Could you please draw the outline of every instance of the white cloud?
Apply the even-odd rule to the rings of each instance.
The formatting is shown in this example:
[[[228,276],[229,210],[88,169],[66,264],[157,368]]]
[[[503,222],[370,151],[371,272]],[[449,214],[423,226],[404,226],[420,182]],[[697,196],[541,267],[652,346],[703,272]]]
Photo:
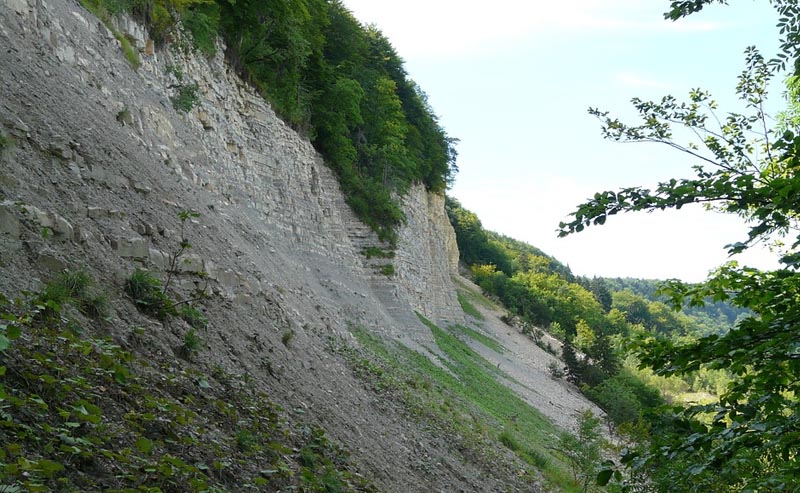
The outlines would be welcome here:
[[[643,11],[641,1],[627,0],[572,0],[559,2],[536,0],[495,0],[490,3],[472,0],[407,0],[403,2],[383,0],[346,0],[346,5],[361,22],[376,24],[389,38],[403,57],[434,57],[493,51],[504,44],[538,36],[550,36],[563,33],[570,33],[583,35],[600,31],[627,32],[649,32],[670,30],[687,31],[706,31],[721,28],[720,24],[687,20],[676,22],[661,20],[662,5],[650,5]]]

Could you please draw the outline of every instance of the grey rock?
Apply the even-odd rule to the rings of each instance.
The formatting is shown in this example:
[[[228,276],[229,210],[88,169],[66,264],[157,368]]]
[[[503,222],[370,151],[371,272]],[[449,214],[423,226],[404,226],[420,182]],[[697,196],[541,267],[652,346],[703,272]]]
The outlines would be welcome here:
[[[147,259],[149,256],[149,247],[147,242],[145,239],[138,237],[128,238],[112,241],[112,246],[120,257],[139,259]]]
[[[54,273],[61,272],[68,267],[66,263],[58,257],[54,251],[46,249],[39,252],[37,256],[37,264],[49,270]]]
[[[13,209],[14,205],[11,203],[2,203],[0,206],[0,234],[6,238],[17,239],[20,237],[20,224]]]

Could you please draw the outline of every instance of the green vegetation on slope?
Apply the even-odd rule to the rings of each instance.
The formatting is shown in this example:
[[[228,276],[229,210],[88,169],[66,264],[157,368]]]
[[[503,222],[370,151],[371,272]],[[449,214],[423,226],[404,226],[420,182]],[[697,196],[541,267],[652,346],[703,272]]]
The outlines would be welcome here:
[[[509,378],[472,350],[458,335],[471,335],[462,328],[442,329],[420,316],[432,332],[438,348],[445,356],[435,365],[428,357],[399,344],[393,344],[383,340],[363,329],[355,329],[354,334],[363,350],[340,344],[332,349],[344,355],[357,374],[384,396],[401,402],[413,418],[436,428],[457,442],[458,449],[476,463],[491,469],[498,467],[499,447],[508,448],[531,468],[523,479],[529,482],[536,478],[532,471],[538,471],[550,486],[566,492],[581,491],[563,454],[557,451],[559,430],[535,409],[530,406],[499,380]]]
[[[216,35],[223,36],[227,45],[226,55],[231,64],[269,100],[276,112],[298,131],[307,135],[337,175],[348,204],[361,219],[376,231],[381,239],[393,243],[396,239],[396,229],[405,219],[397,200],[415,182],[423,183],[429,191],[442,192],[457,172],[455,140],[446,134],[419,86],[407,76],[402,60],[384,35],[374,26],[363,27],[339,0],[284,0],[273,2],[258,0],[156,0],[149,2],[130,0],[82,0],[83,5],[104,20],[117,13],[128,12],[145,22],[156,42],[164,43],[181,24],[191,36],[197,49],[208,55],[214,54]],[[184,111],[192,105],[180,104]]]
[[[351,469],[345,452],[332,444],[321,430],[298,421],[292,421],[248,381],[216,367],[207,374],[182,366],[181,362],[154,351],[139,359],[103,334],[99,321],[69,316],[68,305],[94,318],[103,315],[102,304],[85,273],[66,273],[30,299],[12,302],[0,296],[0,491],[59,492],[102,491],[124,493],[142,492],[183,493],[262,491],[351,492],[376,490]],[[132,329],[129,342],[145,353],[151,345],[143,328]]]
[[[635,337],[661,336],[677,342],[694,340],[710,332],[725,333],[729,327],[727,316],[712,319],[698,309],[690,314],[675,311],[656,296],[655,289],[648,291],[649,299],[626,288],[635,286],[639,292],[654,285],[652,281],[593,279],[574,276],[564,265],[534,247],[484,230],[475,214],[466,210],[455,200],[448,199],[447,208],[462,251],[462,263],[471,259],[484,264],[471,264],[472,279],[489,295],[500,301],[514,315],[514,319],[545,349],[553,350],[541,344],[540,327],[565,342],[562,354],[568,379],[581,386],[587,396],[603,408],[616,423],[629,425],[637,423],[651,410],[662,403],[659,392],[670,402],[689,402],[715,395],[730,382],[730,374],[724,370],[705,369],[677,378],[668,378],[640,368],[640,360],[630,354],[626,341]],[[720,313],[738,313],[735,308],[722,304],[715,309]],[[464,300],[469,290],[463,290],[459,298]],[[560,375],[564,371],[554,367],[555,374]],[[498,269],[498,265],[505,267],[508,272]]]

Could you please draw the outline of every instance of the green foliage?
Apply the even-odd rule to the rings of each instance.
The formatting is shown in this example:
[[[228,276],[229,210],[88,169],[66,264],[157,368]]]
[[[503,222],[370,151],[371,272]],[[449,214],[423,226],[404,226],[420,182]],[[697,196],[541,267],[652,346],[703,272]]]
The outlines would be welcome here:
[[[86,315],[95,318],[102,318],[108,314],[108,304],[106,296],[94,287],[94,282],[84,270],[71,271],[67,270],[54,279],[48,282],[39,295],[36,301],[44,310],[45,314],[58,314],[66,303],[73,305]]]
[[[387,250],[374,246],[370,246],[365,248],[362,252],[367,259],[378,258],[390,259],[395,257],[395,252],[392,250]]]
[[[13,140],[9,137],[1,133],[0,134],[0,152],[7,149],[11,148],[13,144]]]
[[[455,336],[464,329],[443,330],[424,318],[419,317],[432,331],[438,347],[446,356],[436,364],[426,356],[401,345],[384,341],[363,329],[354,330],[354,335],[362,347],[361,351],[346,345],[337,346],[335,350],[344,355],[356,374],[366,381],[384,399],[396,399],[407,408],[410,414],[427,427],[432,427],[455,440],[455,445],[469,457],[487,467],[496,468],[503,459],[497,450],[499,446],[508,448],[527,464],[538,469],[554,488],[570,491],[574,487],[572,478],[568,476],[568,467],[559,456],[551,453],[557,429],[544,417],[498,380],[502,375],[497,368],[470,349],[468,345]]]
[[[394,275],[395,271],[394,265],[392,264],[384,264],[386,265],[382,265],[379,269],[379,272],[383,275],[388,277]]]
[[[558,441],[557,450],[561,452],[570,464],[575,481],[580,485],[581,491],[586,493],[598,490],[595,484],[602,457],[603,442],[600,430],[600,419],[594,416],[590,410],[585,410],[578,415],[578,428],[576,436],[567,431],[560,433]]]
[[[113,31],[115,37],[120,43],[124,56],[132,68],[137,71],[141,65],[141,60],[138,52],[129,38],[121,33]]]
[[[506,350],[498,341],[482,333],[463,325],[458,324],[450,327],[450,331],[456,334],[463,334],[470,338],[499,353],[503,354]]]
[[[212,0],[200,0],[191,2],[180,11],[181,19],[184,27],[191,33],[194,46],[202,53],[207,56],[213,56],[216,52],[216,46],[215,41],[218,34],[220,19],[220,8],[218,4]]]
[[[177,92],[171,99],[172,104],[175,109],[182,112],[187,113],[193,109],[199,102],[199,97],[198,93],[199,87],[195,82],[190,84],[179,84],[176,88]]]
[[[130,40],[116,29],[111,21],[112,16],[131,11],[134,5],[134,1],[122,0],[80,0],[81,5],[102,21],[105,26],[110,30],[120,44],[126,59],[134,70],[138,70],[141,64],[138,52],[132,45]]]
[[[281,340],[284,345],[288,347],[295,336],[295,333],[293,329],[289,328],[284,331],[282,335]]]
[[[164,288],[160,280],[148,271],[141,269],[136,269],[127,280],[125,286],[125,291],[133,300],[138,309],[145,313],[163,321],[172,316],[177,315],[174,303],[164,292]]]
[[[798,399],[800,372],[797,356],[797,328],[800,318],[795,301],[800,294],[799,256],[800,236],[782,251],[783,268],[768,273],[730,263],[711,274],[706,283],[688,286],[674,280],[664,290],[676,308],[686,303],[701,305],[708,299],[726,301],[753,311],[728,332],[679,341],[656,337],[641,338],[634,346],[641,363],[662,376],[690,375],[700,370],[728,370],[734,378],[713,403],[667,408],[655,417],[649,444],[622,457],[634,472],[647,472],[658,491],[759,491],[794,491],[800,489]],[[621,212],[679,208],[690,203],[709,203],[717,210],[745,217],[750,228],[746,239],[726,246],[733,255],[773,236],[797,235],[800,182],[797,178],[800,144],[794,127],[771,131],[769,118],[764,111],[769,81],[790,57],[798,59],[797,32],[800,16],[795,2],[776,1],[773,6],[783,15],[778,21],[785,36],[778,59],[767,63],[755,49],[746,50],[746,67],[737,84],[737,93],[745,104],[745,111],[717,115],[717,105],[706,91],[693,90],[685,103],[669,96],[658,102],[633,101],[643,121],[631,126],[596,109],[590,112],[602,120],[604,136],[613,140],[636,142],[645,141],[665,144],[697,159],[693,177],[663,181],[652,189],[633,187],[614,192],[602,192],[578,207],[571,220],[562,224],[561,235],[577,232]],[[712,2],[705,0],[696,2],[673,2],[672,18],[687,15]],[[702,140],[698,143],[675,142],[672,126],[688,129]]]
[[[0,491],[46,491],[76,493],[85,491],[215,493],[242,491],[373,492],[375,488],[352,470],[345,451],[331,443],[321,430],[302,422],[286,420],[284,412],[269,401],[268,396],[236,376],[215,372],[226,384],[209,383],[205,375],[178,367],[156,350],[138,358],[108,339],[95,336],[92,326],[79,335],[63,312],[55,317],[41,317],[40,293],[29,300],[10,302],[0,295],[0,445]]]
[[[187,357],[191,357],[193,355],[203,347],[203,342],[201,337],[197,334],[197,330],[194,328],[190,328],[184,335],[182,348],[183,352]]]

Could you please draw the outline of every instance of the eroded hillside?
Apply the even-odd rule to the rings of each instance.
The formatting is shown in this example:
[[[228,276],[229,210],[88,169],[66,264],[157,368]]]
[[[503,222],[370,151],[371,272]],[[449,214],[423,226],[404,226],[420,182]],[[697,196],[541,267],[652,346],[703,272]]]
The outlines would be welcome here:
[[[17,323],[31,330],[17,340],[32,352],[35,328],[74,316],[90,337],[106,337],[134,356],[130,363],[143,390],[169,379],[173,387],[159,388],[152,397],[184,403],[197,415],[196,445],[237,432],[237,426],[223,424],[210,402],[253,403],[267,398],[276,404],[287,441],[276,452],[289,472],[272,484],[272,462],[260,468],[239,455],[232,471],[262,477],[265,483],[199,468],[219,490],[196,488],[190,491],[242,491],[266,486],[314,491],[344,491],[348,478],[358,477],[382,491],[539,491],[541,478],[486,434],[486,442],[468,443],[442,425],[437,427],[409,411],[408,401],[377,391],[359,370],[358,344],[351,334],[357,329],[400,341],[445,368],[448,357],[435,334],[416,313],[443,327],[468,322],[456,297],[457,249],[442,197],[413,187],[402,203],[407,219],[392,257],[364,253],[390,250],[349,211],[334,176],[307,142],[280,121],[261,99],[227,67],[220,48],[215,59],[205,59],[175,45],[154,52],[143,28],[126,19],[116,25],[141,52],[142,66],[133,71],[112,32],[76,2],[5,0],[0,5],[0,128],[6,143],[0,151],[0,291],[9,298],[29,299],[65,271],[87,273],[111,304],[100,320],[78,312]],[[209,325],[194,331],[190,321],[142,314],[124,289],[135,269],[146,269],[170,284],[169,294],[180,305],[196,305]],[[311,460],[301,454],[309,447],[324,456],[319,435],[304,439],[302,430],[323,429],[328,440],[350,452],[333,459],[347,473],[338,490],[301,479]],[[543,364],[515,361],[511,379],[528,403],[538,404],[525,371],[545,371]],[[234,449],[200,452],[187,446],[183,463],[210,467]],[[178,452],[156,434],[146,436],[155,446],[127,437],[142,455]],[[126,408],[137,409],[135,392],[127,387],[103,419],[123,418]],[[196,104],[185,113],[175,101],[196,85]],[[570,395],[562,424],[586,403]],[[123,383],[118,377],[90,382],[87,392]],[[248,401],[231,395],[234,380],[247,388]],[[554,412],[553,395],[540,395],[549,415]],[[36,470],[46,484],[61,472]],[[6,450],[0,462],[13,463],[19,451]],[[187,335],[191,332],[201,340],[187,351]],[[163,491],[188,491],[174,484]],[[43,335],[37,344],[56,344]],[[11,368],[16,356],[2,361]],[[25,308],[7,309],[21,316]]]

